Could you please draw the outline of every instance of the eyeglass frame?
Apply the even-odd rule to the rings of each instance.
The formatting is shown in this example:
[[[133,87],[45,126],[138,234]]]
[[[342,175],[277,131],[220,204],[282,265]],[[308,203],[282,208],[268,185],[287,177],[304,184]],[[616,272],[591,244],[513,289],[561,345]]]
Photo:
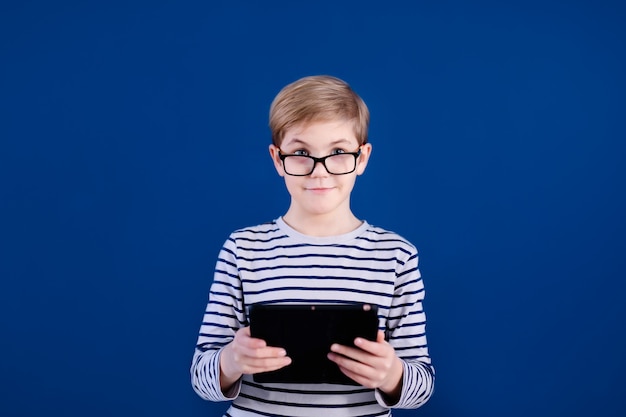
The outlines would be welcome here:
[[[362,146],[355,152],[346,152],[339,154],[330,154],[323,157],[316,157],[308,155],[288,154],[283,154],[281,149],[278,147],[278,158],[282,161],[283,167],[285,174],[292,176],[307,176],[311,175],[314,171],[317,165],[317,163],[321,163],[327,172],[331,175],[346,175],[352,173],[356,170],[357,164],[357,158],[361,155],[362,151]],[[338,174],[331,173],[327,167],[325,162],[327,158],[337,155],[350,155],[354,156],[355,160],[354,168],[350,171]],[[290,156],[305,157],[313,160],[314,162],[310,172],[306,174],[294,174],[288,173],[285,167],[285,159]]]

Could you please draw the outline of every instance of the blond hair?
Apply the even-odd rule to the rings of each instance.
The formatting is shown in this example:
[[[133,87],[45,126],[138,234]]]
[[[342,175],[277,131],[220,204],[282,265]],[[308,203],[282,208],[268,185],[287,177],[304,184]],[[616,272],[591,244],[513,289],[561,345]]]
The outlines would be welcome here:
[[[355,135],[360,145],[367,143],[369,120],[369,111],[365,103],[357,93],[344,81],[335,77],[323,75],[302,78],[286,86],[277,94],[270,107],[269,124],[274,145],[280,146],[287,130],[295,126],[312,122],[342,120],[353,122]]]

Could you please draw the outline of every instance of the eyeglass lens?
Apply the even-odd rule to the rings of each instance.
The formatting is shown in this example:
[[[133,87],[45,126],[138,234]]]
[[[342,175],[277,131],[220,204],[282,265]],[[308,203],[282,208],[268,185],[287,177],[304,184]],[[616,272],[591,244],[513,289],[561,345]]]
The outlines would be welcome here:
[[[356,164],[356,159],[353,154],[337,154],[326,157],[323,162],[327,170],[331,174],[344,174],[354,171]],[[284,159],[284,166],[287,173],[294,175],[309,175],[314,169],[315,160],[307,156],[290,155]]]

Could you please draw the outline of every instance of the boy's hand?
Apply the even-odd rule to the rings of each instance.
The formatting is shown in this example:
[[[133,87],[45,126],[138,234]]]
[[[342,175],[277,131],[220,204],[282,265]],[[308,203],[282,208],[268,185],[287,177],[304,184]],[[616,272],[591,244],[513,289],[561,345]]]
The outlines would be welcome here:
[[[250,327],[245,327],[237,331],[234,338],[223,350],[220,357],[220,384],[223,391],[225,391],[243,375],[276,370],[288,365],[291,363],[291,359],[287,357],[284,349],[276,347],[269,347],[264,340],[250,337]]]
[[[397,356],[393,348],[384,338],[384,333],[379,329],[376,342],[360,338],[355,339],[356,348],[335,344],[331,345],[331,351],[328,355],[329,359],[337,364],[343,373],[358,383],[366,387],[379,389],[386,394],[389,399],[394,402],[399,399],[402,383],[403,366],[401,361]]]

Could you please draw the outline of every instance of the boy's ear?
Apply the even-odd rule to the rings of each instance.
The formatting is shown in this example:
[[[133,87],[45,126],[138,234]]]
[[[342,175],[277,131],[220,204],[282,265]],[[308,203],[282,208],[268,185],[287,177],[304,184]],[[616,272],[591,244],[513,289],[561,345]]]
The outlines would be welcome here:
[[[279,175],[279,176],[283,177],[285,175],[282,162],[280,159],[279,154],[279,148],[274,145],[275,144],[270,144],[269,147],[269,152],[273,162],[276,170]]]
[[[369,143],[367,143],[361,146],[361,153],[359,157],[357,166],[356,171],[357,175],[361,175],[364,172],[370,157],[372,150],[372,145]]]

